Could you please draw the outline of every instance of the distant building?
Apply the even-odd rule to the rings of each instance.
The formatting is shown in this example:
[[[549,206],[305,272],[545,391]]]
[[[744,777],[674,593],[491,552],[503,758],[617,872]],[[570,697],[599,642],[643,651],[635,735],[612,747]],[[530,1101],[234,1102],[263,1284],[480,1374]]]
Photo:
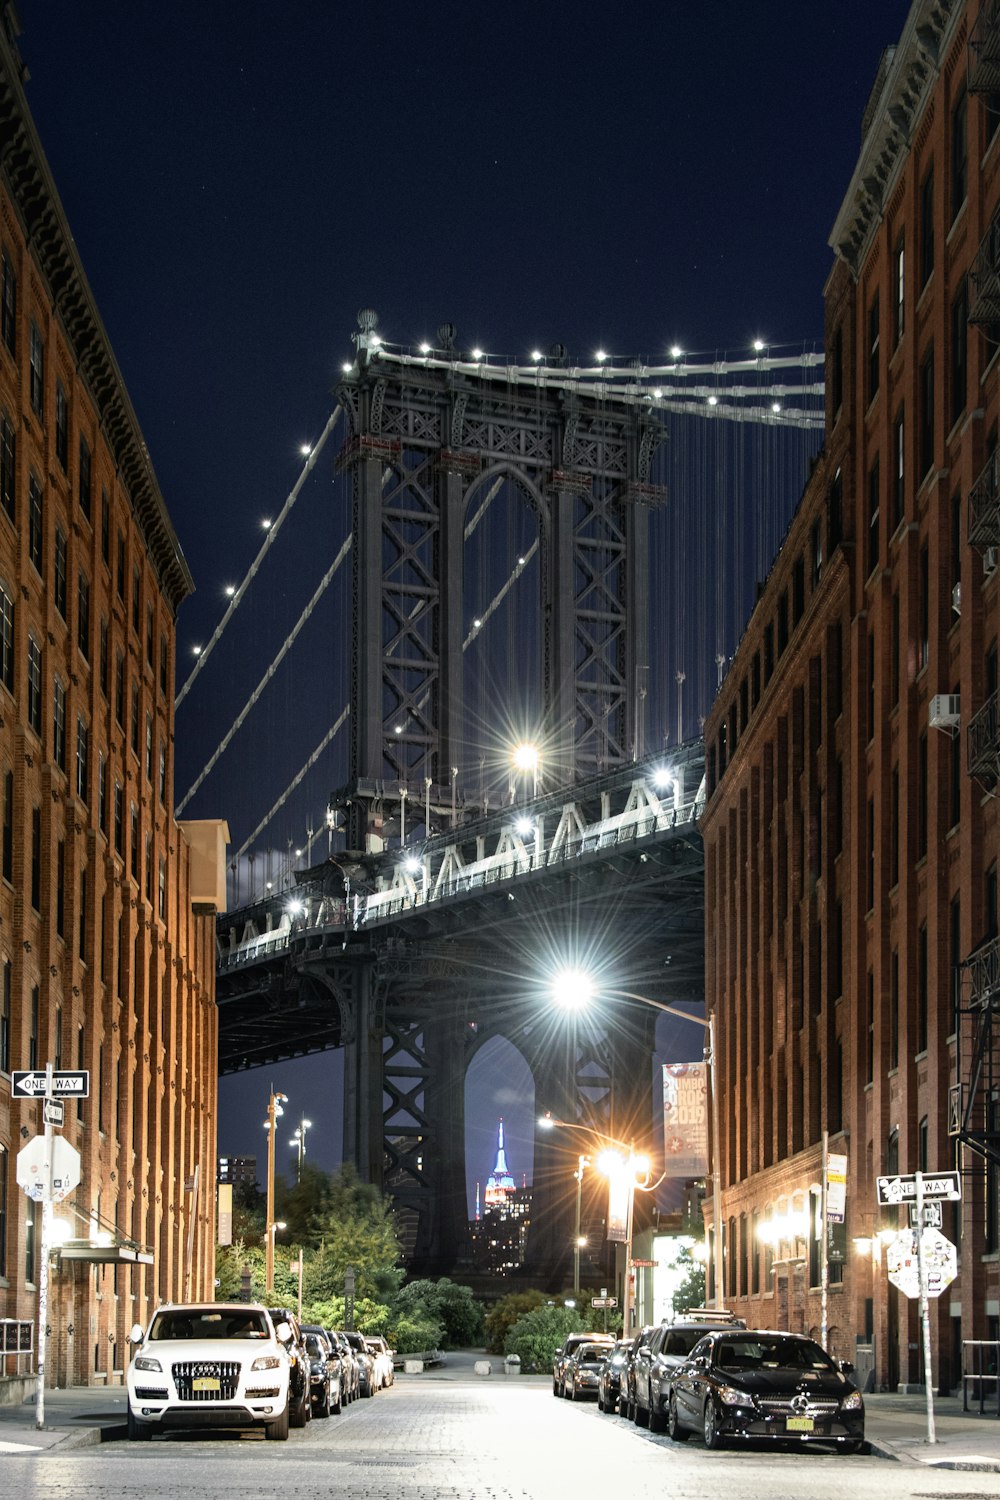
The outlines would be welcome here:
[[[218,1156],[217,1183],[231,1185],[235,1188],[255,1188],[257,1184],[257,1160],[255,1156]]]
[[[529,1186],[517,1187],[506,1160],[502,1117],[499,1122],[496,1160],[483,1194],[483,1209],[480,1215],[478,1183],[476,1216],[470,1227],[474,1268],[478,1271],[499,1275],[509,1274],[524,1263],[531,1208],[532,1193]]]

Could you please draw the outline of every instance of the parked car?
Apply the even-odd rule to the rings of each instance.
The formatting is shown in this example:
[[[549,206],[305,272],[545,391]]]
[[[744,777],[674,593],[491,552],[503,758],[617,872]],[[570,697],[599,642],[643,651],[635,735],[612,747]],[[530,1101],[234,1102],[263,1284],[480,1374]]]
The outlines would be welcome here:
[[[553,1395],[561,1397],[565,1395],[564,1374],[565,1364],[568,1358],[579,1345],[586,1343],[600,1343],[609,1348],[615,1341],[613,1335],[590,1332],[576,1332],[568,1335],[561,1346],[555,1352],[553,1358]]]
[[[619,1413],[628,1420],[633,1420],[635,1408],[635,1362],[639,1350],[648,1340],[656,1325],[643,1325],[633,1336],[628,1344],[625,1363],[622,1373],[619,1406]]]
[[[848,1361],[832,1359],[813,1339],[783,1332],[727,1330],[705,1335],[674,1377],[668,1412],[668,1430],[673,1441],[684,1441],[693,1430],[701,1433],[707,1448],[718,1449],[729,1439],[832,1444],[852,1454],[861,1450],[864,1442],[864,1406],[860,1391],[851,1377],[854,1368]]]
[[[283,1338],[290,1330],[275,1321],[263,1306],[247,1303],[184,1303],[158,1306],[145,1330],[138,1324],[131,1329],[130,1341],[135,1347],[126,1377],[128,1437],[133,1440],[149,1440],[156,1431],[261,1426],[268,1440],[288,1440],[290,1365]]]
[[[341,1378],[341,1368],[339,1352],[335,1351],[321,1327],[303,1325],[303,1333],[310,1370],[310,1391],[313,1417],[326,1418],[332,1413],[338,1416],[342,1409]]]
[[[358,1362],[359,1372],[359,1394],[364,1397],[372,1397],[377,1390],[374,1363],[374,1358],[368,1350],[361,1334],[354,1332],[346,1332],[346,1337],[353,1351]]]
[[[675,1374],[704,1335],[714,1330],[745,1329],[746,1322],[724,1309],[692,1309],[675,1320],[650,1330],[647,1340],[637,1348],[633,1363],[632,1400],[632,1417],[637,1426],[648,1426],[654,1433],[666,1430],[670,1392]]]
[[[599,1370],[607,1353],[608,1346],[603,1343],[587,1342],[576,1346],[565,1362],[563,1373],[564,1396],[574,1401],[590,1397],[597,1398]]]
[[[394,1385],[393,1351],[389,1347],[383,1336],[365,1336],[364,1341],[366,1346],[374,1361],[374,1371],[377,1388],[383,1388]]]
[[[356,1354],[343,1331],[335,1330],[326,1330],[330,1338],[336,1341],[341,1358],[343,1398],[348,1405],[360,1396],[360,1365]]]
[[[621,1389],[621,1377],[626,1364],[630,1340],[619,1340],[610,1348],[604,1348],[604,1356],[598,1374],[598,1384],[597,1403],[599,1411],[609,1414],[616,1413]]]
[[[286,1334],[282,1340],[288,1356],[290,1367],[290,1386],[289,1419],[291,1427],[303,1428],[311,1418],[312,1408],[310,1389],[309,1361],[301,1329],[294,1311],[288,1308],[270,1308],[270,1315],[276,1326],[283,1325]]]

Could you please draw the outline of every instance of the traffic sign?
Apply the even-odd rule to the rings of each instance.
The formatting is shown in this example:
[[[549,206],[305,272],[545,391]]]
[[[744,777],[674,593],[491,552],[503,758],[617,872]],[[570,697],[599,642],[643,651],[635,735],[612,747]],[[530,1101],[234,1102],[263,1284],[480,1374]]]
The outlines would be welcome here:
[[[43,1123],[50,1126],[62,1127],[64,1123],[64,1117],[65,1107],[62,1099],[43,1099]]]
[[[928,1228],[941,1229],[943,1222],[943,1213],[941,1200],[933,1200],[922,1205],[923,1227]],[[908,1209],[911,1229],[917,1226],[917,1207],[915,1203],[910,1203]]]
[[[606,1297],[595,1297],[591,1299],[591,1304],[593,1308],[616,1308],[619,1300],[615,1297]]]
[[[877,1192],[879,1204],[890,1206],[917,1200],[916,1175],[877,1176]],[[924,1200],[935,1199],[959,1200],[961,1196],[960,1178],[957,1171],[922,1175],[922,1196]]]
[[[47,1141],[44,1135],[35,1135],[18,1153],[16,1164],[16,1180],[29,1197],[37,1201],[61,1201],[79,1184],[81,1176],[81,1161],[79,1152],[62,1136],[53,1136]]]
[[[924,1263],[927,1297],[938,1297],[958,1274],[956,1246],[934,1228],[926,1228],[922,1231],[921,1246]],[[907,1230],[900,1232],[887,1248],[886,1261],[889,1280],[908,1297],[914,1298],[920,1295],[917,1243],[917,1230]]]
[[[651,1259],[643,1259],[633,1258],[631,1263],[634,1267],[647,1268],[654,1268],[658,1267],[658,1261]]]
[[[64,1096],[84,1098],[89,1096],[89,1071],[52,1071],[52,1093],[54,1097]],[[11,1097],[26,1097],[31,1098],[44,1096],[46,1092],[46,1071],[37,1069],[30,1071],[14,1071],[11,1075]]]

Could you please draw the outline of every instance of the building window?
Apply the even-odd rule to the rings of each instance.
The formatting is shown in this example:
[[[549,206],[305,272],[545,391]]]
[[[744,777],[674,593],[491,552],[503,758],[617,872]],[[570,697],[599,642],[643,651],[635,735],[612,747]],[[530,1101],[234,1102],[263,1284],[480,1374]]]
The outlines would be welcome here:
[[[153,893],[153,847],[151,834],[147,831],[145,835],[144,858],[145,888],[145,894],[147,901],[151,901]]]
[[[799,623],[803,615],[805,606],[804,561],[800,554],[793,563],[792,580],[792,618],[793,626]]]
[[[933,467],[934,455],[934,351],[931,343],[926,352],[920,369],[920,474],[922,480]]]
[[[40,991],[38,985],[33,985],[30,992],[28,1067],[33,1070],[38,1064],[39,1054]]]
[[[893,301],[893,321],[894,347],[900,343],[905,329],[905,235],[901,233],[897,241],[893,263],[894,294]]]
[[[901,524],[905,514],[905,437],[904,408],[900,406],[894,424],[894,504],[893,531]]]
[[[876,454],[868,475],[869,517],[867,571],[870,575],[879,565],[880,525],[880,460]]]
[[[130,739],[132,752],[138,757],[139,751],[139,689],[137,684],[133,683],[131,687],[131,728]]]
[[[14,656],[15,646],[14,623],[14,604],[4,584],[0,583],[0,682],[12,693],[14,688]]]
[[[929,798],[928,773],[928,743],[926,731],[920,735],[918,743],[918,763],[917,767],[918,785],[917,812],[917,859],[923,858],[927,854],[928,846]]]
[[[27,699],[27,715],[29,725],[36,734],[40,736],[42,731],[42,651],[34,637],[29,636],[28,644]]]
[[[0,1073],[9,1074],[11,1070],[10,1041],[12,968],[10,959],[5,959],[2,968],[2,989],[0,989]],[[0,1235],[0,1253],[2,1253],[3,1237]],[[0,1173],[0,1182],[4,1176]]]
[[[874,976],[870,971],[867,976],[867,994],[866,1061],[865,1080],[870,1085],[874,1079],[874,1040],[875,1036],[874,1015]]]
[[[934,217],[933,212],[934,190],[933,165],[926,174],[920,192],[920,281],[921,287],[926,285],[934,269]]]
[[[17,295],[17,277],[7,252],[2,253],[2,280],[0,280],[0,336],[11,355],[16,355]]]
[[[14,774],[9,770],[4,774],[3,785],[3,819],[2,842],[2,872],[4,880],[13,881],[13,838],[14,816]]]
[[[99,628],[99,686],[102,694],[107,700],[109,689],[109,624],[106,618],[102,616]]]
[[[926,1052],[928,1045],[929,993],[928,950],[928,937],[926,924],[922,924],[918,931],[917,966],[917,1053]]]
[[[63,1059],[63,1013],[61,1005],[57,1005],[55,1013],[53,1061],[55,1070],[61,1070]]]
[[[123,855],[123,789],[120,783],[116,782],[114,790],[114,840],[115,850],[119,855]]]
[[[62,469],[66,473],[68,466],[68,405],[65,390],[61,380],[57,377],[55,391],[55,449],[57,458]]]
[[[88,871],[86,865],[81,869],[80,884],[80,900],[78,916],[78,955],[81,961],[85,962],[87,957],[86,944],[88,927],[87,920],[88,892]]]
[[[30,393],[31,406],[40,419],[44,417],[44,343],[36,323],[33,319],[30,324],[29,339]]]
[[[950,376],[951,393],[950,423],[953,427],[965,410],[967,399],[968,311],[968,289],[967,278],[962,278],[951,308],[951,328],[950,351],[951,355]]]
[[[821,579],[823,566],[823,545],[822,528],[820,522],[816,520],[811,529],[810,543],[811,565],[811,583],[813,590],[817,587]]]
[[[899,592],[893,594],[891,609],[890,670],[891,675],[890,686],[890,701],[893,707],[899,704],[899,691],[901,656],[900,608]]]
[[[789,627],[788,594],[784,589],[779,596],[777,607],[777,644],[779,657],[787,647],[789,639]]]
[[[81,571],[78,577],[78,594],[77,639],[78,647],[85,660],[90,660],[89,636],[90,622],[90,585],[86,575]]]
[[[103,562],[108,565],[110,556],[109,548],[110,542],[110,504],[107,490],[102,485],[101,522],[101,553]]]
[[[146,613],[146,657],[149,668],[153,670],[154,662],[154,612],[152,604],[147,604]]]
[[[35,1275],[38,1205],[35,1200],[29,1198],[26,1207],[24,1264],[24,1277],[26,1285],[34,1285]]]
[[[64,937],[65,915],[65,844],[64,840],[58,840],[56,848],[56,932],[59,937]]]
[[[137,636],[140,630],[141,610],[141,570],[139,564],[135,564],[133,570],[132,599],[132,626],[134,631]]]
[[[87,520],[91,520],[92,500],[92,463],[91,452],[85,438],[81,435],[79,445],[79,462],[78,493],[80,510]]]
[[[12,523],[16,524],[16,434],[5,409],[0,414],[0,504]]]
[[[98,755],[98,826],[102,833],[107,834],[107,764],[103,750]]]
[[[115,715],[116,721],[120,728],[124,729],[125,718],[124,698],[125,694],[125,666],[124,655],[120,652],[116,652],[115,706]]]
[[[125,598],[126,546],[124,536],[120,530],[117,534],[117,552],[116,587],[118,596],[124,604]]]
[[[880,382],[880,297],[876,289],[869,308],[868,319],[868,401],[869,405],[878,393]]]
[[[951,218],[953,222],[964,204],[967,194],[967,95],[963,87],[953,106],[951,120]]]
[[[166,800],[166,769],[167,765],[166,744],[161,738],[158,749],[158,799],[161,806],[165,806]]]
[[[153,757],[153,721],[152,714],[147,711],[145,725],[145,774],[147,782],[152,780]]]
[[[921,672],[929,663],[930,596],[930,574],[928,545],[926,541],[921,547],[918,559],[918,652],[917,669]]]
[[[43,574],[44,568],[43,533],[43,507],[42,492],[33,471],[29,476],[28,539],[28,558],[39,574]]]
[[[159,672],[160,690],[162,694],[166,695],[168,687],[168,649],[166,636],[161,634],[159,653]]]
[[[56,608],[63,620],[67,620],[67,539],[61,528],[57,527],[55,536],[54,555],[54,600]]]
[[[166,860],[161,856],[158,863],[158,913],[161,920],[166,920]]]
[[[130,806],[130,867],[132,878],[137,881],[139,877],[139,821],[137,805],[133,803]]]
[[[77,795],[85,804],[89,804],[89,727],[82,718],[78,718],[77,731],[77,774],[76,783]]]
[[[894,767],[891,773],[890,787],[890,879],[894,887],[899,881],[900,832],[900,780],[898,768]]]
[[[66,704],[65,687],[59,677],[55,677],[53,685],[53,762],[64,772],[66,768]]]

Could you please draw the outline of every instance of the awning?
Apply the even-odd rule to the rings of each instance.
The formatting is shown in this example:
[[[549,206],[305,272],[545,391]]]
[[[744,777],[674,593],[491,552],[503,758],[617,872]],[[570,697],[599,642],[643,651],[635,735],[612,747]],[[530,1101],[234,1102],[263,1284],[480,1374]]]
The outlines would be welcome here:
[[[152,1251],[143,1250],[133,1245],[121,1244],[96,1244],[86,1240],[69,1240],[54,1249],[54,1253],[63,1261],[80,1261],[94,1263],[114,1263],[154,1265],[154,1255]]]

